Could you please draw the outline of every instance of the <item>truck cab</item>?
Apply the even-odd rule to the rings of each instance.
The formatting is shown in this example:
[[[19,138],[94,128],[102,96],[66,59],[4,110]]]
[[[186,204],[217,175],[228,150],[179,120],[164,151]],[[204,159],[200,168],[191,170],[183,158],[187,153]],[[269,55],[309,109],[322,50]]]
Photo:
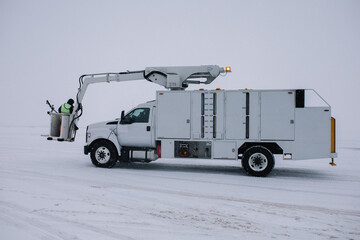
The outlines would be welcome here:
[[[90,153],[93,164],[99,167],[111,167],[115,165],[118,160],[125,161],[140,161],[149,162],[157,159],[155,136],[156,106],[155,101],[151,101],[137,106],[125,114],[123,112],[121,118],[110,121],[102,122],[89,125],[86,131],[86,144],[84,148],[84,153],[86,154]]]

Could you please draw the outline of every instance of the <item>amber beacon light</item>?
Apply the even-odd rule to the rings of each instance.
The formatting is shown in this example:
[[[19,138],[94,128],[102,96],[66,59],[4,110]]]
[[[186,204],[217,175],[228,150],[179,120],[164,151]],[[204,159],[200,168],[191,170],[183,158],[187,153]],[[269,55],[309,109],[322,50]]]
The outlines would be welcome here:
[[[226,72],[231,72],[231,67],[229,66],[228,65],[225,69]]]

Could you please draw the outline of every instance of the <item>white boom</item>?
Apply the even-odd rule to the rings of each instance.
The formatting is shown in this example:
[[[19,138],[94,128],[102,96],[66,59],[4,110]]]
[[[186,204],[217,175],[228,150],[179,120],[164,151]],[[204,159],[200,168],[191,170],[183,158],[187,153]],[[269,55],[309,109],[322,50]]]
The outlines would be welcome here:
[[[79,80],[80,84],[79,90],[77,96],[77,102],[73,109],[79,110],[78,108],[81,103],[89,84],[96,83],[117,81],[115,82],[128,81],[143,80],[145,79],[149,81],[160,85],[171,90],[183,90],[188,87],[188,84],[209,84],[219,76],[220,74],[225,72],[224,68],[222,68],[216,65],[206,65],[202,66],[191,66],[169,67],[148,67],[142,71],[131,71],[115,73],[85,74],[81,76]],[[190,80],[188,79],[198,79],[200,78],[206,78],[205,82]]]
[[[82,75],[79,79],[79,87],[74,108],[74,112],[68,116],[69,123],[66,125],[63,124],[64,118],[60,121],[56,120],[57,124],[61,124],[60,129],[61,127],[60,133],[55,130],[56,134],[52,134],[53,125],[56,124],[51,123],[51,128],[49,140],[56,139],[60,141],[74,141],[77,129],[76,125],[82,113],[82,101],[86,92],[88,85],[95,83],[108,82],[120,82],[124,81],[147,80],[165,87],[166,88],[172,90],[183,90],[187,88],[189,84],[209,84],[218,77],[220,73],[231,72],[228,68],[225,69],[216,65],[204,65],[202,66],[187,66],[165,67],[148,67],[141,71],[130,71],[115,73],[103,73]],[[52,121],[57,117],[54,115],[60,115],[62,114],[52,113]],[[206,79],[205,81],[193,80],[191,79]]]

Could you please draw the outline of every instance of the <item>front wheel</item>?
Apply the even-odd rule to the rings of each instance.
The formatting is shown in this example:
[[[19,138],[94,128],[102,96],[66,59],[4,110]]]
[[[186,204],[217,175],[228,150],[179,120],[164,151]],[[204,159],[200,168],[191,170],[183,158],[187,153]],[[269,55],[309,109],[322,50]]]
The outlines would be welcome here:
[[[254,176],[258,176],[263,177],[269,174],[273,168],[274,166],[274,157],[272,153],[266,148],[262,146],[254,146],[249,148],[244,152],[242,160],[242,165],[246,172],[251,175]]]
[[[117,160],[117,152],[115,147],[110,142],[106,141],[101,141],[94,144],[91,150],[91,159],[93,164],[98,167],[107,168],[111,168],[116,164]]]

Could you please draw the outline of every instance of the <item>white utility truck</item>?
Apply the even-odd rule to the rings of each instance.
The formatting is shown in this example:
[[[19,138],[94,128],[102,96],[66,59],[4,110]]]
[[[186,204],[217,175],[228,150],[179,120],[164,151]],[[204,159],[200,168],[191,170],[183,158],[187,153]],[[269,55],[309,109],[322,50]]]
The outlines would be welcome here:
[[[73,114],[65,114],[51,113],[51,127],[49,140],[74,141],[77,129],[76,124],[82,113],[82,100],[89,84],[100,82],[123,81],[146,79],[170,90],[156,91],[156,100],[138,105],[127,113],[123,111],[119,119],[89,125],[86,130],[86,144],[84,148],[85,154],[89,154],[94,165],[98,167],[113,167],[117,161],[127,162],[138,161],[149,162],[161,158],[223,159],[236,160],[241,159],[243,167],[248,174],[255,176],[267,176],[275,165],[275,154],[282,155],[284,160],[295,160],[317,158],[331,158],[333,164],[333,158],[337,157],[335,146],[335,119],[331,117],[331,107],[313,90],[298,89],[290,90],[206,90],[184,91],[188,84],[209,84],[220,75],[231,71],[229,67],[225,69],[215,65],[193,67],[157,67],[147,68],[143,71],[84,75],[79,78],[80,85]],[[306,92],[313,92],[326,105],[320,107],[306,106]]]

